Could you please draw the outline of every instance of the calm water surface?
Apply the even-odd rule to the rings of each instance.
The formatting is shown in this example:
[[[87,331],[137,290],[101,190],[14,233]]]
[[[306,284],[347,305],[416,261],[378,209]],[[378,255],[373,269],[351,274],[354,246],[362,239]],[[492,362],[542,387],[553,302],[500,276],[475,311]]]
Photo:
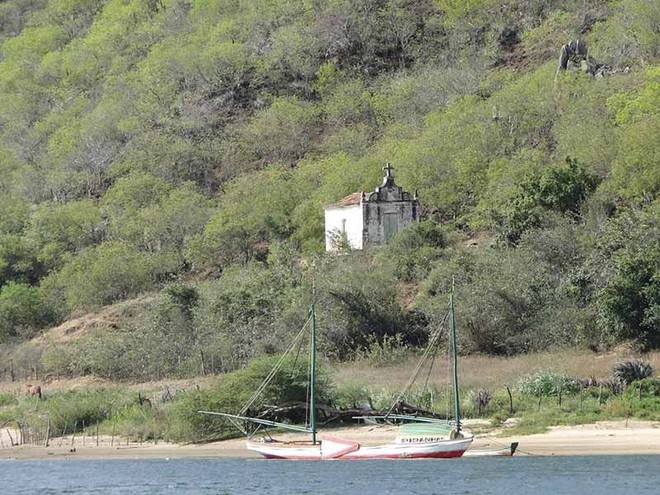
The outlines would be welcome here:
[[[445,494],[601,494],[660,494],[660,456],[608,456],[558,457],[473,458],[446,460],[404,460],[329,461],[321,462],[230,459],[142,460],[72,460],[0,461],[0,495],[24,494],[227,494],[361,494],[418,494],[422,495]]]

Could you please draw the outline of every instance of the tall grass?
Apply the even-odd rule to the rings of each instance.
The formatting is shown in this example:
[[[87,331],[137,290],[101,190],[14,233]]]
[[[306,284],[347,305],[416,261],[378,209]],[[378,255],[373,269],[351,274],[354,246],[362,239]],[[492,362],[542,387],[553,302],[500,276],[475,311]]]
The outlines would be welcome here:
[[[461,359],[461,406],[464,418],[487,418],[495,428],[506,418],[515,417],[518,425],[509,430],[512,434],[535,433],[557,424],[578,424],[607,419],[634,418],[660,420],[660,381],[654,378],[634,382],[622,391],[603,385],[622,356],[616,354],[595,356],[586,352],[573,351],[569,353],[548,353],[510,358],[472,356]],[[260,360],[246,370],[218,378],[199,380],[205,386],[191,388],[168,399],[141,403],[136,385],[102,387],[63,391],[48,390],[45,401],[13,392],[0,394],[0,421],[29,422],[50,422],[52,431],[57,435],[86,427],[135,440],[170,440],[182,442],[199,442],[235,436],[239,433],[225,421],[198,414],[199,409],[235,412],[241,397],[250,395],[268,367]],[[334,367],[334,388],[328,381],[324,382],[323,398],[337,407],[372,407],[378,409],[389,407],[408,382],[414,362],[412,357],[404,364],[398,362],[402,355],[397,355],[395,363],[383,367],[379,357],[378,367],[370,366],[363,360]],[[433,370],[420,372],[421,382],[410,387],[403,398],[407,403],[441,414],[453,415],[452,395],[446,375],[448,360],[438,359]],[[286,380],[279,382],[271,392],[272,404],[289,398],[292,379],[299,389],[306,379],[287,369]],[[140,385],[142,395],[154,398],[162,391],[163,384]],[[657,370],[660,353],[644,356]],[[588,382],[596,386],[587,386],[578,378],[597,378]]]
[[[541,371],[568,375],[581,379],[591,378],[604,379],[611,377],[615,364],[631,356],[629,350],[623,349],[604,354],[595,354],[586,350],[567,349],[558,351],[537,353],[508,357],[476,355],[459,357],[459,379],[461,388],[469,389],[488,388],[492,390],[505,385],[515,385],[521,378]],[[410,355],[403,361],[400,354],[392,364],[381,363],[374,367],[368,360],[364,359],[332,366],[333,377],[339,386],[345,382],[358,382],[373,388],[401,388],[407,383],[417,363],[418,356]],[[439,388],[443,388],[450,384],[451,376],[448,356],[438,356],[429,377],[429,382]],[[654,369],[660,369],[660,350],[646,355],[644,359],[650,362]]]
[[[0,393],[0,407],[9,406],[15,405],[18,404],[18,399],[15,393]]]

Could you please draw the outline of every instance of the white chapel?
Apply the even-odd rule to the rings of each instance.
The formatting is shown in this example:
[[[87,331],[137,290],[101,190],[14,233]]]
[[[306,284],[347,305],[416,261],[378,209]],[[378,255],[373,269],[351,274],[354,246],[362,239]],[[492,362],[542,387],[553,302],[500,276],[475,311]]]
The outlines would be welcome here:
[[[409,224],[420,220],[420,210],[417,194],[412,195],[395,184],[392,172],[393,168],[389,163],[383,168],[385,172],[382,184],[371,193],[359,192],[353,193],[340,200],[336,203],[325,207],[325,231],[326,251],[336,251],[343,248],[362,249],[368,246],[378,247],[386,244],[390,237]]]

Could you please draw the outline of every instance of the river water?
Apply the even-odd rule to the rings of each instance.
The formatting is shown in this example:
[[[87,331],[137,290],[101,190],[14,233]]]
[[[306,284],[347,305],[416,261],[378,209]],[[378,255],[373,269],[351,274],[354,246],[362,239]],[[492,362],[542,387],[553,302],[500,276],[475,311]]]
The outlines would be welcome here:
[[[517,456],[512,458],[473,458],[441,460],[293,461],[241,459],[127,460],[78,460],[0,461],[0,494],[48,494],[211,494],[224,495],[247,494],[325,494],[351,495],[418,494],[422,495],[445,494],[457,495],[476,494],[634,494],[660,494],[660,456]]]

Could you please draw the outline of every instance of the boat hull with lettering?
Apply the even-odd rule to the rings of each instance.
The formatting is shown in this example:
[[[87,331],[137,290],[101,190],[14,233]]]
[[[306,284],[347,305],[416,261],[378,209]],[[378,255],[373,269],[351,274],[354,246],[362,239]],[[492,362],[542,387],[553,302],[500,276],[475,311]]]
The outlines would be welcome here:
[[[312,444],[303,442],[251,441],[247,443],[247,448],[269,459],[312,460],[337,459],[383,459],[426,458],[450,458],[462,456],[469,447],[472,441],[472,437],[453,440],[449,439],[435,442],[401,443],[396,442],[375,446],[363,446],[358,442],[332,437],[322,437],[320,443]]]

